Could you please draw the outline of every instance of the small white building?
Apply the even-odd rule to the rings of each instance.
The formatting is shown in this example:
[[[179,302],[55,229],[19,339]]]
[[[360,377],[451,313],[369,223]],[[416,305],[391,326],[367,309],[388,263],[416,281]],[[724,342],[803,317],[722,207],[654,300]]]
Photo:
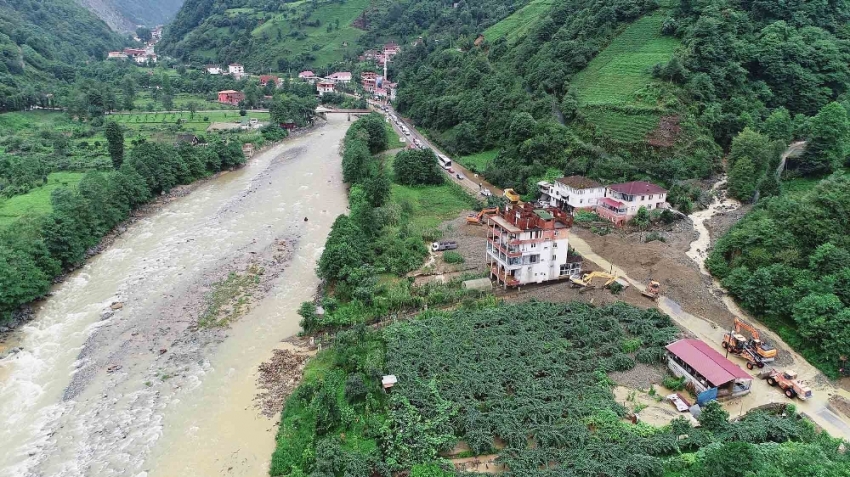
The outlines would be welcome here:
[[[583,176],[574,175],[556,179],[554,183],[544,182],[538,183],[543,200],[549,202],[551,206],[565,210],[571,213],[578,209],[594,209],[597,205],[599,199],[605,197],[606,189],[602,184]]]
[[[112,59],[125,60],[128,58],[128,55],[123,52],[119,51],[112,51],[108,53],[108,59]]]
[[[327,80],[331,81],[335,83],[339,83],[346,84],[350,82],[352,78],[352,74],[349,72],[335,72],[325,78]]]
[[[220,66],[216,65],[207,65],[206,68],[206,72],[211,75],[218,75],[222,74],[222,70]]]
[[[244,66],[240,64],[230,64],[228,67],[228,74],[232,75],[238,78],[242,77],[245,73],[244,70]]]
[[[642,207],[651,210],[670,207],[666,202],[667,191],[657,185],[643,181],[635,181],[625,183],[609,185],[606,190],[606,197],[599,200],[599,205],[596,210],[597,214],[610,220],[617,225],[622,225],[636,215],[638,210]]]
[[[502,213],[488,216],[487,221],[488,228],[487,263],[490,267],[490,276],[505,288],[560,279],[567,279],[581,274],[582,258],[569,250],[569,234],[573,218],[558,208],[536,209],[530,204],[511,206]]]
[[[317,83],[317,89],[319,96],[321,96],[327,93],[333,93],[335,90],[335,83],[328,81],[321,81]]]

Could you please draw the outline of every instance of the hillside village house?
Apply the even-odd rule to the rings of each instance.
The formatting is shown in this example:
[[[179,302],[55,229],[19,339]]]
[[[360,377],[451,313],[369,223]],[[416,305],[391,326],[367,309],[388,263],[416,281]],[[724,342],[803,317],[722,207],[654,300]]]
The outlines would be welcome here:
[[[328,81],[321,81],[317,83],[317,89],[319,96],[321,96],[327,93],[333,93],[335,89],[335,83]]]
[[[120,51],[110,51],[112,52],[108,52],[108,59],[115,59],[126,60],[128,57],[128,55]]]
[[[271,81],[276,87],[282,87],[282,81],[277,76],[269,75],[261,75],[259,79],[260,85],[264,87]]]
[[[244,70],[244,66],[240,64],[230,64],[228,67],[228,74],[234,76],[238,78],[243,77],[245,73]]]
[[[396,98],[397,83],[385,82],[378,83],[381,85],[376,87],[374,92],[376,97],[383,98],[387,98],[394,101]]]
[[[206,65],[206,72],[209,74],[214,75],[218,75],[222,74],[222,70],[220,66],[216,65]]]
[[[400,46],[394,42],[390,42],[384,45],[384,55],[391,57],[399,53],[400,51]]]
[[[598,215],[611,221],[617,225],[621,225],[627,222],[636,215],[640,207],[644,207],[648,210],[652,210],[667,207],[666,200],[667,191],[657,185],[643,181],[635,181],[625,183],[609,185],[606,190],[606,196],[598,200],[599,204],[595,210]]]
[[[375,93],[377,78],[377,74],[373,72],[363,72],[361,75],[361,82],[362,86],[366,92],[371,93]]]
[[[339,83],[346,84],[350,82],[352,78],[352,74],[349,72],[335,72],[325,78],[327,80],[331,81],[335,83]]]
[[[238,91],[232,90],[225,90],[218,93],[218,99],[219,103],[232,105],[237,106],[245,99],[244,93]]]
[[[298,77],[301,79],[311,83],[315,82],[318,79],[316,75],[313,71],[306,70],[299,73]]]
[[[604,198],[607,190],[602,184],[583,176],[574,175],[556,179],[553,184],[542,180],[539,184],[541,195],[541,199],[548,202],[553,207],[559,208],[571,213],[577,209],[593,210],[597,206],[599,199]]]
[[[487,216],[488,234],[486,262],[490,268],[490,276],[505,288],[560,279],[568,279],[572,276],[580,276],[582,261],[581,257],[570,252],[569,245],[569,232],[573,222],[571,217],[561,210],[555,208],[535,209],[531,204],[509,206],[503,213]]]

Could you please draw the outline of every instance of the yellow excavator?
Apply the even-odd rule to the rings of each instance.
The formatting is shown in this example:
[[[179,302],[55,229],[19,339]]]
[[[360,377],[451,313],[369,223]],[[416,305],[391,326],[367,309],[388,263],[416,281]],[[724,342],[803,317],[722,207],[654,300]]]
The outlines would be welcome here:
[[[477,213],[473,213],[468,215],[466,219],[467,224],[474,225],[482,225],[484,220],[485,216],[499,213],[499,208],[497,207],[495,208],[486,208]]]
[[[752,350],[754,354],[758,355],[759,361],[766,363],[775,361],[777,354],[776,348],[760,339],[760,333],[756,328],[740,319],[736,317],[734,321],[734,333],[725,333],[722,345],[726,349],[745,348]],[[742,330],[748,331],[750,335],[749,340],[741,334]]]
[[[590,289],[601,288],[606,288],[621,277],[615,275],[603,272],[591,272],[585,274],[580,278],[576,278],[574,277],[570,278],[573,287],[582,289],[582,292]],[[599,279],[603,279],[606,281],[600,286],[594,285],[594,281]]]
[[[644,291],[641,291],[642,295],[657,301],[659,299],[661,291],[661,286],[659,282],[654,280],[650,279]]]

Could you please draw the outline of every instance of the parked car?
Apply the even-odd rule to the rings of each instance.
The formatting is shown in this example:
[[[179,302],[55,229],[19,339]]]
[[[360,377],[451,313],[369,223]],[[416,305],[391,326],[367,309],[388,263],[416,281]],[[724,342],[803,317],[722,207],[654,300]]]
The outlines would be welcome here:
[[[464,176],[462,174],[458,173],[457,172],[456,177],[459,180],[463,180],[464,178]]]
[[[458,248],[458,245],[456,241],[441,241],[437,242],[433,242],[431,247],[432,251],[436,252],[438,251],[453,250]]]
[[[479,193],[483,196],[485,197],[489,197],[492,196],[492,192],[487,189],[481,189]]]

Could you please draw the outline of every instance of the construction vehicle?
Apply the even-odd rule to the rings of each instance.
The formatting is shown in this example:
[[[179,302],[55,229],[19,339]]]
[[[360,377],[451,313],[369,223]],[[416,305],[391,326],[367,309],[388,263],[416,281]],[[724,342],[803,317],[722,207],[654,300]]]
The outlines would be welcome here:
[[[482,225],[484,220],[485,216],[494,214],[498,214],[500,208],[496,207],[497,208],[486,208],[477,213],[473,213],[468,215],[466,219],[467,224],[476,225]]]
[[[723,338],[722,347],[731,353],[741,357],[746,360],[746,367],[751,370],[755,367],[762,368],[765,366],[765,362],[759,354],[748,344],[748,340],[742,335],[738,333],[726,333]]]
[[[645,296],[657,301],[660,296],[661,287],[659,282],[650,279],[647,285],[645,290],[640,293]]]
[[[516,193],[514,189],[510,188],[506,189],[505,188],[503,195],[508,199],[510,203],[515,204],[519,202],[520,200],[520,194]]]
[[[792,399],[796,397],[802,400],[806,400],[812,397],[812,390],[802,382],[797,380],[797,374],[795,371],[787,370],[780,372],[775,369],[761,373],[760,377],[765,378],[770,386],[777,386],[781,388],[786,396]]]
[[[740,334],[744,330],[748,331],[750,335],[750,339],[746,343],[746,347],[750,348],[761,357],[762,361],[766,363],[775,361],[777,353],[777,350],[771,345],[761,340],[759,331],[751,325],[736,317],[734,321],[734,332]]]
[[[592,272],[583,274],[581,278],[571,277],[570,280],[574,288],[582,288],[582,291],[597,288],[606,288],[621,277],[615,275],[603,272]],[[603,279],[606,281],[600,286],[595,286],[593,282],[597,279]]]

